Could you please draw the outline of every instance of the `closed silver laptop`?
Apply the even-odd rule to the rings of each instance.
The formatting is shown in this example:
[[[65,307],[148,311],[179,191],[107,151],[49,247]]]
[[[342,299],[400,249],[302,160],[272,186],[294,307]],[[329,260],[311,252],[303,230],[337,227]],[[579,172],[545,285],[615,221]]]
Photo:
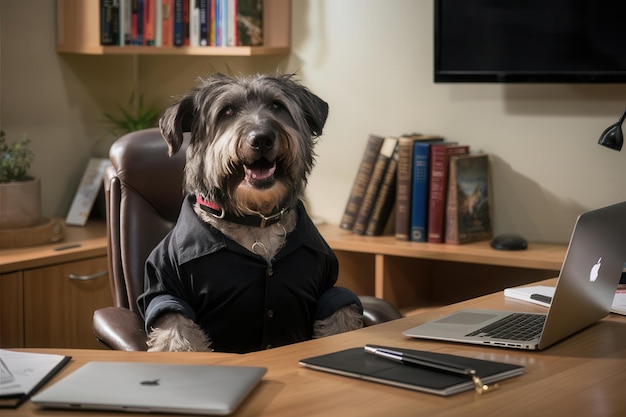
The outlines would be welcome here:
[[[109,410],[135,412],[216,415],[227,415],[232,413],[259,383],[266,372],[266,368],[259,367],[192,365],[152,363],[99,362],[88,363],[33,397],[32,401],[39,406],[55,408]]]
[[[509,311],[464,309],[407,330],[402,333],[409,337],[523,349],[543,349],[600,320],[608,314],[626,261],[626,202],[613,205],[584,213],[578,217],[559,276],[552,301],[547,314],[523,313],[513,313]],[[535,326],[534,332],[527,329],[533,322]]]

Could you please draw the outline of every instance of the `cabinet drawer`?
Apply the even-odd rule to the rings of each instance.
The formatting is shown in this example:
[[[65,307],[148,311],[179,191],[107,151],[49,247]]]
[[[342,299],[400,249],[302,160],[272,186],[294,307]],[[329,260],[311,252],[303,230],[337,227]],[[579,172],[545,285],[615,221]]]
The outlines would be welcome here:
[[[93,333],[92,326],[93,313],[96,309],[113,305],[107,270],[107,260],[105,256],[95,258],[24,271],[24,314],[25,330],[24,338],[26,347],[91,348],[101,348]]]

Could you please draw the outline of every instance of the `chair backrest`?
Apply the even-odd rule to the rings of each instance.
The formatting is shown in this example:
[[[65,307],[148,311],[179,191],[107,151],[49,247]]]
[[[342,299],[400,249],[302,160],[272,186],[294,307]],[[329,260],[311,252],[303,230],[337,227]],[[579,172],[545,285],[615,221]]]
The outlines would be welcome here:
[[[151,251],[173,227],[177,219],[184,196],[183,189],[183,176],[185,161],[185,153],[189,140],[186,135],[182,149],[172,157],[168,157],[168,147],[158,128],[154,128],[129,133],[118,139],[112,146],[109,154],[112,166],[105,174],[105,188],[109,266],[112,292],[115,306],[124,307],[137,312],[136,299],[143,292],[144,280],[144,263]]]

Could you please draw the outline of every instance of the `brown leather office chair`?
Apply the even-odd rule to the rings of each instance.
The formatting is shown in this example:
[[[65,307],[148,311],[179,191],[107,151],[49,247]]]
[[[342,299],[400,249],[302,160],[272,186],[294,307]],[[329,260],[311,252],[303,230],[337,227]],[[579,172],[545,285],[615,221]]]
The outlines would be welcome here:
[[[139,315],[135,300],[143,292],[144,278],[144,262],[152,250],[175,224],[184,196],[182,185],[186,150],[189,139],[186,135],[181,151],[170,158],[167,153],[167,145],[158,128],[129,133],[117,140],[111,147],[110,156],[112,167],[106,172],[104,181],[106,202],[108,253],[111,289],[113,294],[114,306],[94,311],[93,328],[98,340],[112,349],[132,351],[147,350],[143,318]],[[370,296],[360,296],[364,310],[365,325],[371,325],[402,317],[396,308],[386,301]]]

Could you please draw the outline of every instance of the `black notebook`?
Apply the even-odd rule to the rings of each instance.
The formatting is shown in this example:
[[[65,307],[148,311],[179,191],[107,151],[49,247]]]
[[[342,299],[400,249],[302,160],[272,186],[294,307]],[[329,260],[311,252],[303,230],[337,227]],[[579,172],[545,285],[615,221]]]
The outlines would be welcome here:
[[[303,359],[299,362],[302,366],[312,369],[365,380],[443,396],[447,396],[465,391],[474,389],[474,383],[469,376],[455,374],[443,371],[408,365],[372,355],[365,352],[363,346],[340,351],[324,355]],[[525,371],[523,366],[445,354],[407,349],[392,348],[406,354],[413,354],[473,369],[485,384],[489,384],[519,375]]]

